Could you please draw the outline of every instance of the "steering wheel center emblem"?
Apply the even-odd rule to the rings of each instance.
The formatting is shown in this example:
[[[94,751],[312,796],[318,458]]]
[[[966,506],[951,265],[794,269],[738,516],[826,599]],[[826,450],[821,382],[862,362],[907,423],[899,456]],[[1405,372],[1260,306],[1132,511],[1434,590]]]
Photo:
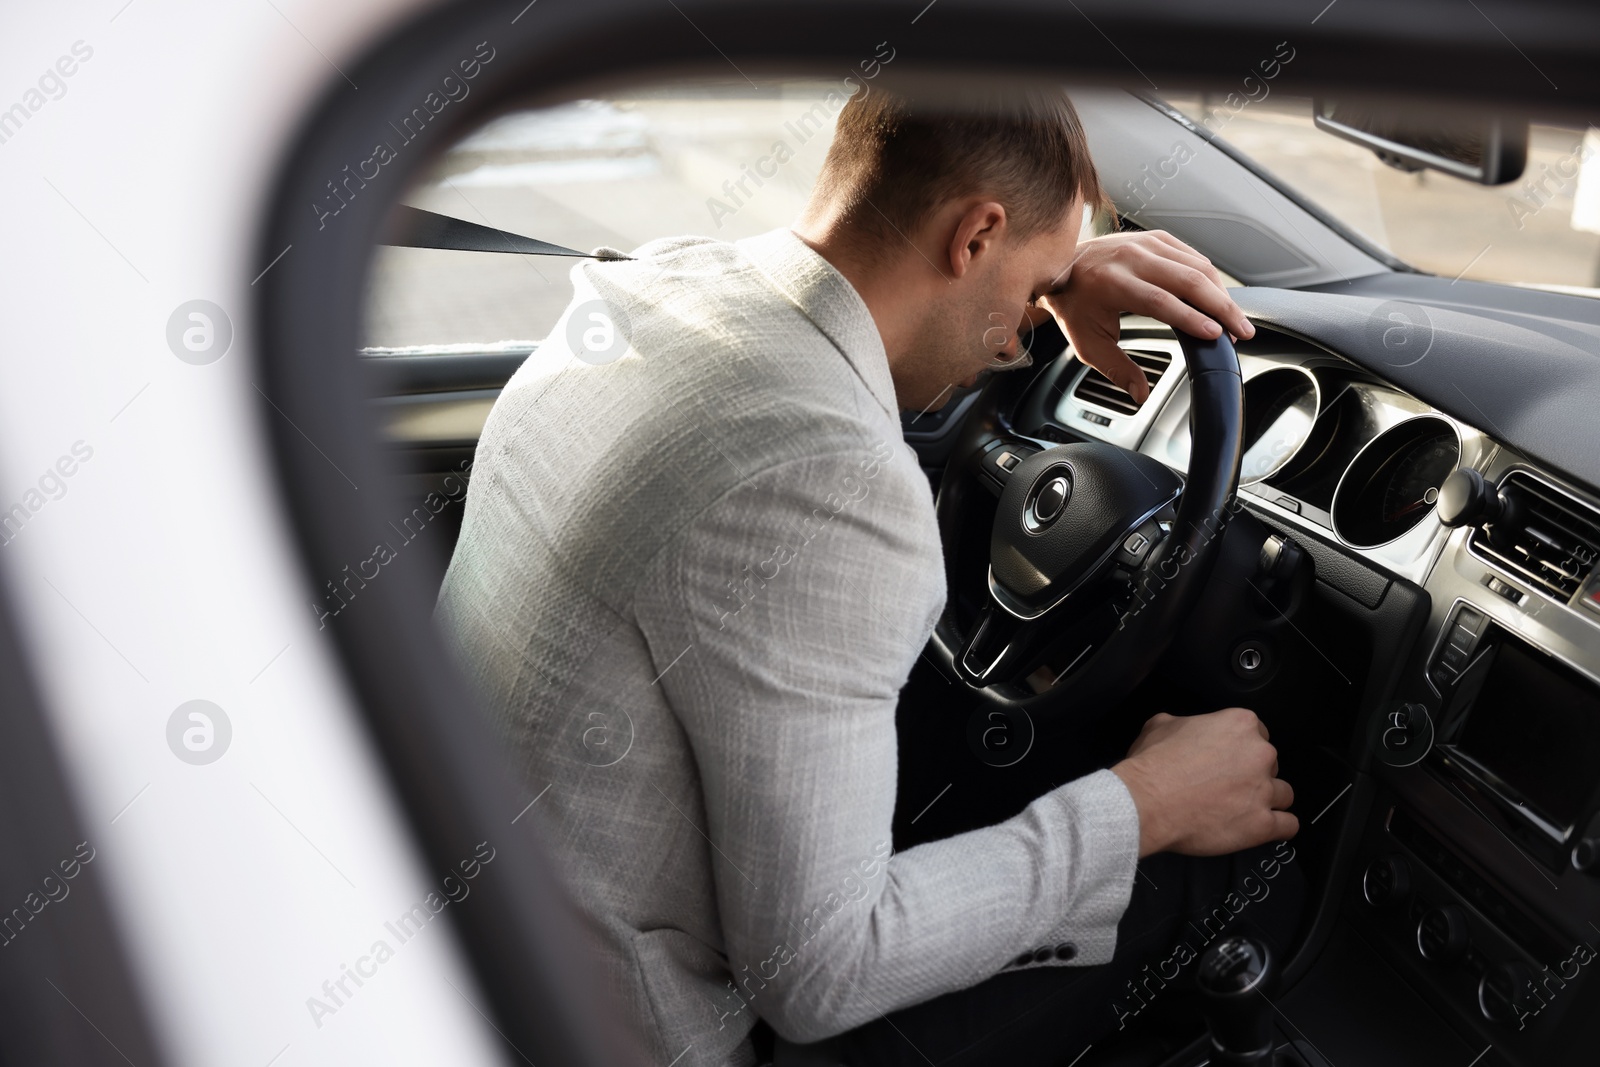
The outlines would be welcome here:
[[[1031,531],[1041,530],[1057,519],[1062,513],[1071,497],[1072,483],[1066,471],[1058,471],[1043,481],[1037,490],[1033,493],[1024,513],[1024,525]]]

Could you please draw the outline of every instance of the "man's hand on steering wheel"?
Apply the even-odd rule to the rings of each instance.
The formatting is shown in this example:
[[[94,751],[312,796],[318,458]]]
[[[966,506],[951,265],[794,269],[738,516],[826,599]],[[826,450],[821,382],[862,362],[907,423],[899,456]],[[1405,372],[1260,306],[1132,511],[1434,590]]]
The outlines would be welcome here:
[[[1073,264],[1051,292],[1040,296],[1037,304],[1056,318],[1081,361],[1096,369],[1142,404],[1150,389],[1142,371],[1118,345],[1122,313],[1144,314],[1200,338],[1217,338],[1224,328],[1235,338],[1252,338],[1254,328],[1227,292],[1221,275],[1204,255],[1164,231],[1113,233],[1081,243]]]

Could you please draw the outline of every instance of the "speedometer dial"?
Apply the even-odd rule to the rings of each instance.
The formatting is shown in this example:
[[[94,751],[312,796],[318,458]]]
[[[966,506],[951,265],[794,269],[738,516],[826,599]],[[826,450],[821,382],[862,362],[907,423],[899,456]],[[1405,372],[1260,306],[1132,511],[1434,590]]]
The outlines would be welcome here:
[[[1367,444],[1346,471],[1334,496],[1332,512],[1335,529],[1349,545],[1365,548],[1375,547],[1402,537],[1433,511],[1441,484],[1459,463],[1460,443],[1454,427],[1436,416],[1421,416],[1393,426]]]
[[[1396,460],[1394,472],[1385,485],[1381,510],[1381,522],[1387,526],[1401,525],[1418,513],[1424,513],[1436,503],[1441,483],[1455,468],[1459,450],[1453,435],[1439,435],[1415,443]]]

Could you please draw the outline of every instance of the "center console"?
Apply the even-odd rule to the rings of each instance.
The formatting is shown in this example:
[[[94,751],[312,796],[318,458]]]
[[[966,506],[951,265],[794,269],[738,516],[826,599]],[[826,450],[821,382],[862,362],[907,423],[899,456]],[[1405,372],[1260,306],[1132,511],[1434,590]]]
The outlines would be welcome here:
[[[1426,583],[1433,602],[1428,630],[1396,698],[1372,722],[1366,739],[1379,789],[1362,833],[1354,876],[1344,890],[1343,920],[1457,1033],[1495,1062],[1531,1065],[1592,1063],[1600,1058],[1600,959],[1600,638],[1600,571],[1581,555],[1547,582],[1529,580],[1491,553],[1476,552],[1483,532],[1469,527],[1455,531]],[[1568,530],[1550,525],[1536,531],[1569,551],[1583,546]]]

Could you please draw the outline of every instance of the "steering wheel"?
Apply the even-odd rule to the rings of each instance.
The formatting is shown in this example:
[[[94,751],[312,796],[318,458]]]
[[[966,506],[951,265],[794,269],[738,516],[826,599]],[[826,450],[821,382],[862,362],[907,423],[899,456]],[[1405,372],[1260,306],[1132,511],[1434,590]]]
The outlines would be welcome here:
[[[992,718],[1046,725],[1088,726],[1149,674],[1205,588],[1235,503],[1243,446],[1243,392],[1238,358],[1226,334],[1208,341],[1177,332],[1191,387],[1191,447],[1186,478],[1142,453],[1095,440],[1052,446],[1013,430],[1011,419],[1030,384],[1015,374],[996,375],[978,395],[943,475],[936,503],[946,556],[948,600],[930,645],[941,666],[973,692]],[[1065,386],[1070,362],[1063,357],[1049,367],[1027,401],[1036,411]],[[999,492],[986,555],[969,516]]]

